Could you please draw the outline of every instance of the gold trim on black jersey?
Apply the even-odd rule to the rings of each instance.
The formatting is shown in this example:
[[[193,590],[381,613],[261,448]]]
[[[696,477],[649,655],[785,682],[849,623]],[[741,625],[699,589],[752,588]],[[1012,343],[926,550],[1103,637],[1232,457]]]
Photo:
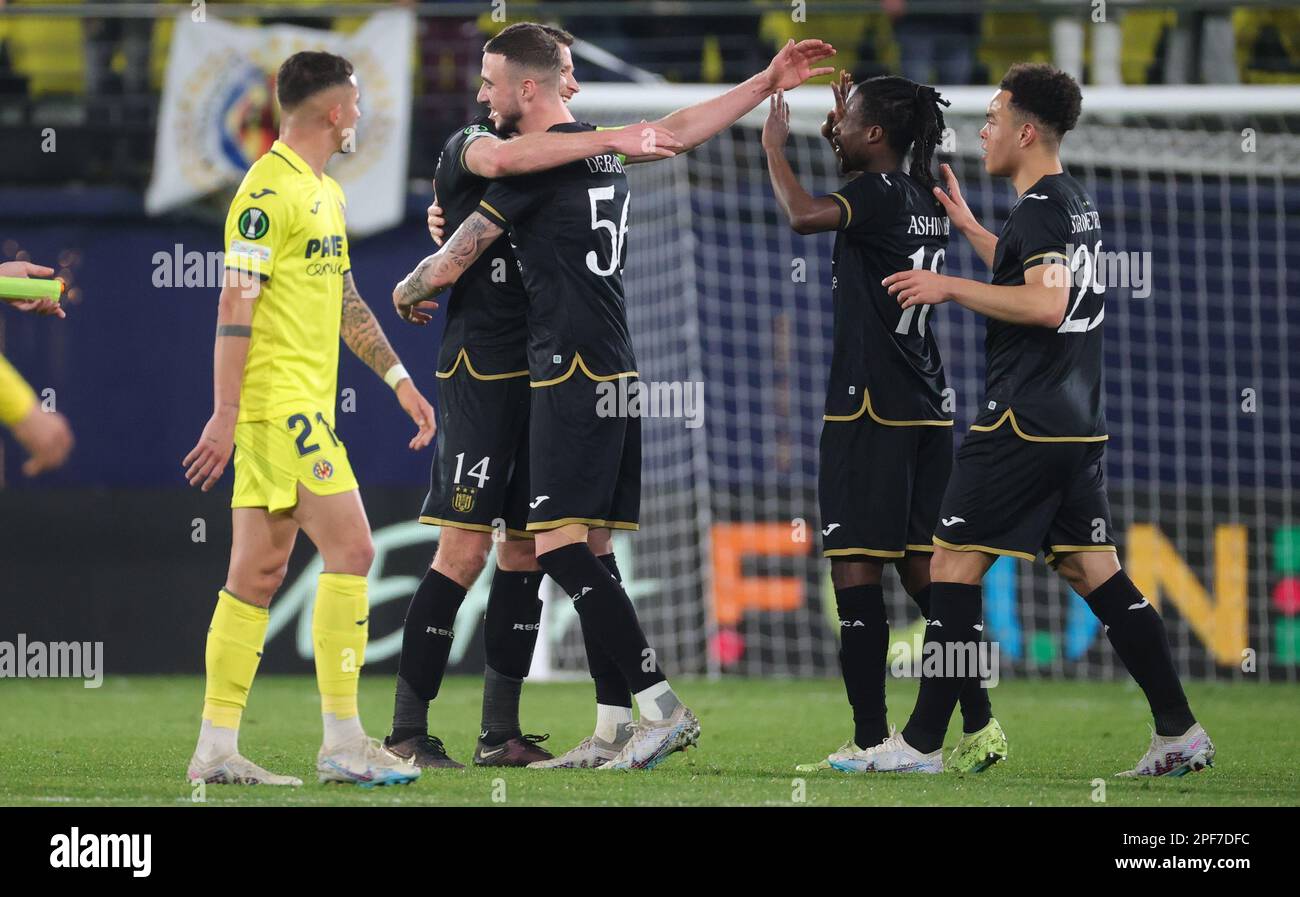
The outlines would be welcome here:
[[[828,195],[842,203],[845,214],[845,220],[839,229],[844,230],[848,228],[851,223],[852,217],[852,209],[850,204],[846,198],[841,194],[837,192],[832,192]]]
[[[590,528],[605,528],[634,531],[639,529],[639,524],[622,521],[612,521],[603,519],[575,517],[566,517],[548,521],[530,522],[527,525],[528,530],[534,534],[539,531],[547,531],[574,524],[586,525]]]
[[[1051,545],[1049,551],[1045,553],[1045,560],[1048,564],[1055,565],[1057,561],[1057,553],[1066,555],[1081,552],[1106,552],[1117,553],[1117,546],[1109,544],[1093,544],[1081,546],[1061,545]]]
[[[1007,408],[999,419],[992,425],[971,425],[971,431],[990,432],[996,430],[1009,419],[1016,435],[1029,442],[1052,443],[1074,442],[1083,443],[1101,442],[1108,440],[1109,436],[1104,434],[1099,436],[1035,436],[1027,434],[1021,429],[1015,416],[1012,408]]]
[[[954,420],[888,420],[878,416],[871,405],[869,391],[864,385],[862,404],[858,411],[851,415],[823,415],[823,421],[840,422],[858,420],[865,412],[875,422],[882,425],[898,427],[919,426],[939,426],[950,427],[954,425]]]
[[[455,361],[451,368],[445,372],[440,371],[436,372],[436,378],[447,379],[453,376],[463,361],[470,376],[477,380],[484,381],[491,381],[509,379],[527,376],[529,372],[527,369],[519,371],[508,372],[497,374],[480,374],[474,367],[468,356],[466,348],[462,347],[459,351]]]
[[[623,378],[640,376],[638,371],[629,371],[606,375],[597,375],[590,371],[579,353],[575,353],[573,361],[566,373],[558,377],[543,381],[530,381],[530,387],[535,388],[548,387],[568,380],[580,368],[589,379],[596,382],[607,382]]]
[[[954,551],[967,552],[979,552],[1002,556],[1008,556],[1032,562],[1036,559],[1034,555],[1014,550],[994,548],[988,546],[972,544],[962,544],[950,543],[935,536],[933,540],[935,546]]]
[[[906,544],[904,551],[860,548],[824,549],[822,553],[824,557],[844,557],[856,555],[862,555],[890,559],[901,559],[908,553],[934,553],[934,545]]]
[[[484,200],[480,200],[479,206],[486,210],[498,220],[493,223],[498,223],[503,227],[508,227],[508,220],[496,209],[490,204]]]
[[[1041,259],[1050,258],[1056,258],[1067,264],[1069,263],[1069,257],[1064,253],[1054,250],[1050,250],[1035,255],[1025,260],[1022,264],[1022,269],[1026,269],[1030,267],[1030,263]]]
[[[429,516],[422,515],[418,519],[420,523],[431,525],[446,526],[462,530],[487,533],[495,533],[497,528],[490,525],[448,520]],[[506,532],[523,540],[530,540],[535,539],[535,534],[528,532],[507,527]]]
[[[846,548],[842,549],[827,549],[822,552],[823,556],[828,558],[854,556],[854,555],[874,557],[888,559],[902,559],[905,555],[905,551],[872,549],[864,548]]]

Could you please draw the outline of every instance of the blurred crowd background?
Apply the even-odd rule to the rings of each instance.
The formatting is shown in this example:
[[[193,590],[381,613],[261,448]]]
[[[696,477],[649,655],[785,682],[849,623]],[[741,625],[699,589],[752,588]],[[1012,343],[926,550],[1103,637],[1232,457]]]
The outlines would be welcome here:
[[[785,39],[816,34],[839,48],[837,63],[860,79],[889,71],[941,85],[995,83],[1014,60],[1049,60],[1093,84],[1189,84],[1300,83],[1300,4],[1271,2],[1076,0],[811,0],[800,17],[789,3],[746,0],[698,0],[694,2],[403,2],[418,15],[410,176],[430,175],[443,137],[473,113],[482,43],[511,21],[532,19],[561,24],[581,38],[574,52],[579,80],[645,82],[737,82],[758,70]],[[76,152],[8,154],[2,178],[11,183],[110,183],[139,187],[149,178],[160,92],[176,16],[208,15],[245,25],[286,23],[349,33],[385,3],[300,0],[276,3],[226,3],[186,0],[152,3],[105,0],[0,0],[0,128],[52,125],[85,132]]]

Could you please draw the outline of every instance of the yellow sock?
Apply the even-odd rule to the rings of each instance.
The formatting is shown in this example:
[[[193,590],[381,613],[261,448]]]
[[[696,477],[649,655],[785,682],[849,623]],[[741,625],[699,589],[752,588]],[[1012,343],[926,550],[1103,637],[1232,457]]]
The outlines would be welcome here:
[[[363,664],[368,634],[368,598],[366,577],[348,574],[323,573],[319,576],[314,608],[312,628],[316,671],[323,713],[332,714],[340,720],[358,716],[357,697],[360,671]]]
[[[260,660],[269,621],[269,610],[242,602],[223,589],[219,593],[218,602],[211,621],[205,650],[206,684],[203,718],[220,727],[237,729]]]

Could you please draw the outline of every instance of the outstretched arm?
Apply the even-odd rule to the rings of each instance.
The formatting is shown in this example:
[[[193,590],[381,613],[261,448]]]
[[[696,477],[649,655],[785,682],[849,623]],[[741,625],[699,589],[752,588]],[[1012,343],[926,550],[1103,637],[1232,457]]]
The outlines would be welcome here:
[[[401,406],[417,425],[417,433],[408,445],[414,450],[428,446],[436,431],[435,415],[432,407],[416,388],[371,310],[357,290],[353,276],[351,272],[344,275],[343,298],[340,332],[341,337],[350,350],[394,390]]]
[[[54,269],[22,260],[9,261],[0,264],[0,276],[24,278],[46,278],[54,276]],[[65,318],[66,314],[61,304],[42,299],[30,300],[9,301],[10,305],[20,311]]]
[[[641,123],[618,128],[576,133],[530,133],[505,140],[482,137],[469,143],[464,152],[464,164],[473,174],[491,179],[528,174],[549,169],[603,153],[616,153],[657,158],[670,158],[684,149],[683,144],[666,128],[658,124]]]
[[[783,98],[783,92],[778,92],[771,100],[769,115],[762,133],[762,144],[767,156],[769,174],[777,203],[793,229],[801,235],[836,230],[840,220],[840,205],[829,196],[813,197],[799,182],[785,154],[785,146],[789,132],[789,109]]]
[[[767,68],[739,85],[714,98],[672,113],[654,123],[671,131],[684,145],[684,151],[692,149],[731,125],[778,91],[793,89],[811,78],[834,72],[833,67],[813,67],[818,62],[834,55],[836,51],[830,44],[814,39],[805,40],[796,44],[792,38],[773,59]],[[630,157],[631,162],[649,161],[651,157]]]
[[[1025,285],[997,285],[920,270],[913,270],[895,273],[881,281],[904,309],[920,304],[938,304],[951,300],[982,315],[1013,324],[1058,328],[1065,316],[1070,291],[1070,269],[1062,265],[1038,265],[1025,272]]]
[[[424,258],[394,289],[392,296],[398,314],[410,323],[425,324],[432,318],[427,312],[437,308],[434,298],[457,281],[461,276],[503,232],[502,228],[492,222],[479,212],[474,212],[466,219],[438,252]]]

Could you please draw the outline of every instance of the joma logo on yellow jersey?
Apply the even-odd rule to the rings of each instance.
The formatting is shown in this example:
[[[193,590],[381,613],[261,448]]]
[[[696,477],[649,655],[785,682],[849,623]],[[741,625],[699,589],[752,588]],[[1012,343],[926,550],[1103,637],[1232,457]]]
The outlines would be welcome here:
[[[304,258],[310,258],[318,256],[323,258],[341,256],[343,248],[343,236],[337,234],[318,239],[310,239],[307,244]]]

